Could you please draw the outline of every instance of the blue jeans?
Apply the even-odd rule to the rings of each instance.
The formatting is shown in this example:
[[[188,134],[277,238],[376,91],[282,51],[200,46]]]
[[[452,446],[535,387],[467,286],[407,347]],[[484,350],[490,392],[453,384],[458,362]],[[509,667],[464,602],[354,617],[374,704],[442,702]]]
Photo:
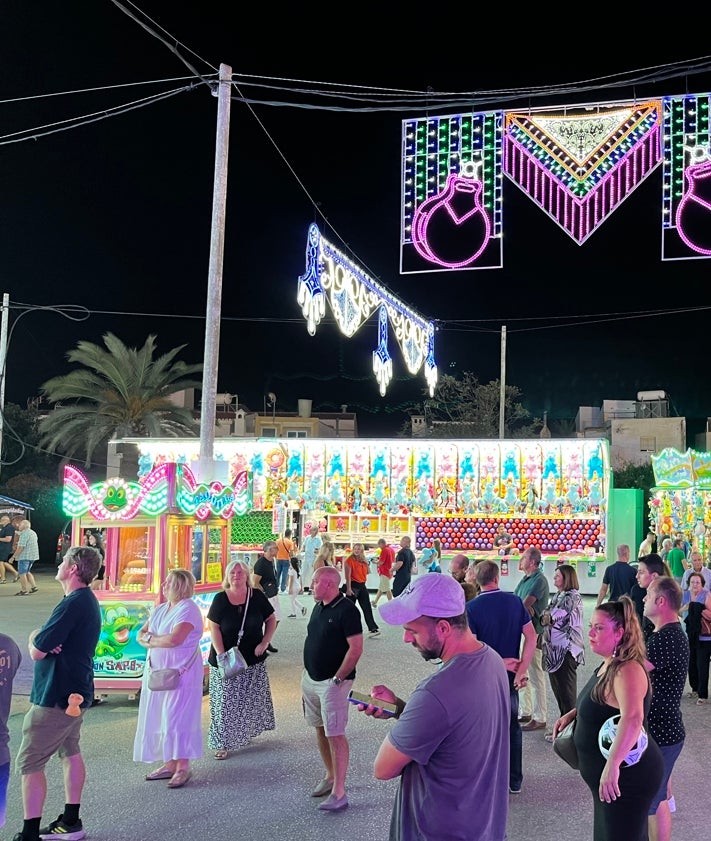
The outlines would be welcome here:
[[[511,672],[507,672],[510,689],[510,704],[511,708],[510,731],[510,770],[509,785],[511,789],[517,790],[521,788],[523,778],[522,767],[522,733],[520,724],[518,719],[519,707],[519,693],[514,687],[514,681],[515,675]]]
[[[287,590],[288,573],[290,566],[290,560],[283,560],[277,559],[277,582],[279,589],[282,593]]]

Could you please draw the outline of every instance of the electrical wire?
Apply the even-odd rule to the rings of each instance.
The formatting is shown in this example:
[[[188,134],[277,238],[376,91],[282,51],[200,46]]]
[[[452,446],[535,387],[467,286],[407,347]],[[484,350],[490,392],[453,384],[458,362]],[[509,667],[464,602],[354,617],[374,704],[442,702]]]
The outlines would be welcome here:
[[[42,137],[97,122],[147,106],[185,92],[195,89],[196,85],[192,84],[174,90],[158,94],[123,105],[110,108],[79,117],[70,118],[34,128],[26,129],[0,136],[0,146],[30,140],[36,140]]]

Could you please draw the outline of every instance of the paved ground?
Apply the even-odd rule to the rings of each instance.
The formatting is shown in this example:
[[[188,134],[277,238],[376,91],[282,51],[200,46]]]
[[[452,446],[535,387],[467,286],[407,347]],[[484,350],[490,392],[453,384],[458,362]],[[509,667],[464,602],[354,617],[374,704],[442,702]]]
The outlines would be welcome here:
[[[311,730],[303,724],[299,691],[302,648],[306,619],[283,619],[274,641],[280,652],[270,658],[269,669],[278,727],[226,761],[216,762],[207,751],[203,759],[194,763],[194,777],[183,790],[167,790],[164,783],[148,783],[143,780],[146,767],[131,762],[138,704],[118,695],[86,713],[82,740],[89,774],[81,813],[90,838],[99,841],[143,841],[197,838],[225,841],[238,837],[258,841],[281,839],[345,841],[385,841],[396,782],[378,782],[372,776],[372,761],[389,724],[352,713],[349,728],[352,754],[348,783],[350,808],[339,814],[320,813],[308,793],[322,773]],[[510,841],[563,838],[567,841],[589,841],[592,835],[592,806],[589,793],[577,774],[557,758],[540,731],[524,735],[524,781],[522,793],[511,797],[509,836]],[[687,743],[677,765],[675,788],[678,811],[674,817],[674,838],[701,839],[708,823],[704,789],[711,739],[709,728],[711,707],[700,707],[685,699],[684,712],[688,732]],[[382,637],[367,640],[355,687],[367,691],[375,682],[388,684],[402,697],[433,668],[402,642],[400,629],[382,625]],[[15,598],[12,584],[0,586],[0,630],[15,637],[23,650],[29,632],[44,621],[62,594],[52,577],[54,569],[46,568],[37,575],[40,592],[30,598]],[[31,666],[27,656],[16,681],[10,726],[12,758],[19,747],[22,720],[31,683]],[[9,839],[20,828],[22,818],[18,777],[13,774],[10,783],[7,826],[0,830],[0,839]],[[63,807],[60,765],[54,758],[48,767],[49,786],[45,816],[53,820]],[[595,660],[590,656],[578,679],[586,681]],[[549,692],[549,723],[556,718],[555,702]],[[205,698],[203,716],[205,734],[208,722],[208,702]],[[586,616],[595,600],[586,597]]]

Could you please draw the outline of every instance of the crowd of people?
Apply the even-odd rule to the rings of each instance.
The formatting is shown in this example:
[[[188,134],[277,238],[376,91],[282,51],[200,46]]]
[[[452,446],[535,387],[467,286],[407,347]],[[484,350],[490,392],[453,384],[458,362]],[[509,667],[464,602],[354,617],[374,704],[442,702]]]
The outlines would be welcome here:
[[[389,833],[391,841],[470,838],[472,813],[477,814],[477,840],[504,841],[510,797],[523,790],[524,768],[523,733],[541,729],[551,742],[572,722],[580,772],[593,797],[593,841],[668,841],[671,837],[673,770],[686,738],[680,704],[687,678],[698,704],[707,702],[711,640],[711,596],[693,550],[674,571],[652,551],[631,567],[629,547],[618,546],[617,561],[607,567],[588,631],[588,650],[600,660],[586,686],[578,688],[577,671],[586,658],[582,600],[575,566],[559,563],[549,584],[538,548],[526,547],[519,562],[523,575],[512,594],[499,589],[500,562],[487,559],[472,563],[461,553],[450,560],[449,575],[433,567],[416,575],[418,563],[405,535],[396,554],[383,540],[379,557],[369,559],[361,543],[338,565],[329,539],[312,540],[309,581],[291,545],[284,593],[291,597],[292,617],[309,613],[304,642],[301,690],[306,724],[313,728],[323,773],[311,792],[323,812],[347,809],[349,696],[364,649],[363,622],[372,637],[379,633],[366,582],[373,561],[378,575],[379,620],[403,628],[403,642],[440,667],[402,699],[385,685],[375,685],[358,709],[370,717],[395,719],[373,760],[376,779],[399,779]],[[63,837],[72,841],[85,837],[79,813],[84,774],[79,742],[81,712],[93,699],[93,657],[99,630],[98,605],[90,590],[104,560],[97,545],[70,548],[56,573],[66,595],[47,623],[31,635],[29,649],[36,673],[16,765],[22,778],[24,825],[13,841]],[[278,541],[267,541],[253,568],[241,561],[230,562],[209,610],[209,726],[206,743],[218,761],[276,727],[267,663],[281,615],[278,598],[282,583]],[[160,763],[144,777],[179,789],[191,779],[191,761],[203,757],[201,718],[204,672],[199,650],[204,621],[193,599],[195,579],[188,569],[173,569],[163,583],[163,598],[138,631],[138,641],[148,651],[132,757],[136,762]],[[45,764],[55,752],[63,759],[67,803],[57,819],[41,829]],[[559,708],[555,722],[548,728],[547,683]],[[21,655],[2,639],[16,670]],[[308,584],[314,606],[297,602]],[[606,752],[600,748],[600,732],[610,732]]]

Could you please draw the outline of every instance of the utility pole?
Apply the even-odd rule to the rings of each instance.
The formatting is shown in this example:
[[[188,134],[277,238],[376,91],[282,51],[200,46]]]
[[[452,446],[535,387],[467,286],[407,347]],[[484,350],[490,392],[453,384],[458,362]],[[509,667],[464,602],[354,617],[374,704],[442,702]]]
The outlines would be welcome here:
[[[500,393],[499,431],[499,439],[504,439],[505,403],[506,362],[506,326],[502,326],[501,331],[501,354]]]
[[[213,478],[216,399],[221,312],[222,282],[225,229],[231,94],[232,67],[221,63],[219,71],[217,131],[214,176],[211,239],[207,302],[200,431],[200,456],[199,481],[208,481]]]
[[[4,409],[5,387],[7,360],[8,330],[9,314],[9,294],[4,292],[2,300],[2,311],[0,327],[0,472],[2,468],[2,449],[4,422]]]

